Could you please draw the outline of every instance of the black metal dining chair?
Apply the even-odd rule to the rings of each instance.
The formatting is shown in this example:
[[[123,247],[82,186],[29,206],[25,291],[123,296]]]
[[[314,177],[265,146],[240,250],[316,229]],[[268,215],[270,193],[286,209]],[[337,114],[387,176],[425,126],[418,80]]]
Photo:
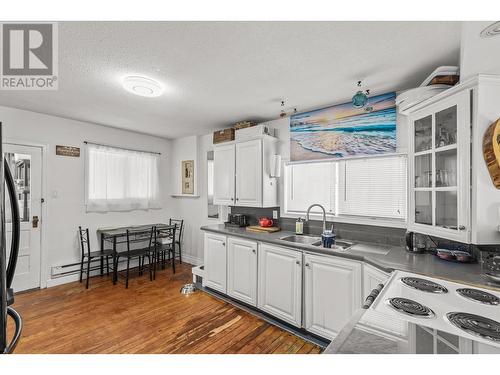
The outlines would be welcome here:
[[[106,259],[107,275],[109,275],[109,257],[112,257],[113,253],[113,250],[93,251],[93,253],[90,249],[90,242],[89,231],[87,227],[84,231],[80,225],[79,227],[79,232],[81,251],[80,280],[79,278],[80,284],[83,280],[83,273],[86,272],[86,289],[90,288],[89,287],[89,283],[91,267],[90,266],[92,261],[96,259],[100,260],[104,258]],[[84,267],[85,262],[87,266],[85,271]]]
[[[176,236],[175,243],[178,249],[178,256],[180,264],[182,264],[182,243],[184,224],[184,220],[182,219],[174,219],[170,218],[169,221],[169,225],[173,225],[176,224],[178,229],[176,233]],[[174,250],[173,255],[175,261],[176,256],[176,252]]]
[[[176,242],[177,224],[173,224],[165,227],[158,227],[156,232],[157,232],[156,242],[157,244],[156,255],[156,259],[155,264],[162,264],[162,269],[165,269],[165,264],[170,260],[172,261],[172,265],[173,273],[175,273],[175,252]]]
[[[120,272],[124,271],[126,280],[125,285],[128,289],[130,272],[130,261],[134,259],[138,259],[139,265],[139,275],[143,275],[144,260],[148,257],[148,268],[151,282],[153,279],[153,271],[156,255],[156,227],[154,226],[147,230],[131,230],[127,229],[126,234],[127,251],[117,252],[115,259],[115,267],[117,267],[120,257],[127,258],[126,269]],[[132,247],[133,244],[138,244],[139,247],[134,249]],[[116,275],[120,275],[118,271]]]

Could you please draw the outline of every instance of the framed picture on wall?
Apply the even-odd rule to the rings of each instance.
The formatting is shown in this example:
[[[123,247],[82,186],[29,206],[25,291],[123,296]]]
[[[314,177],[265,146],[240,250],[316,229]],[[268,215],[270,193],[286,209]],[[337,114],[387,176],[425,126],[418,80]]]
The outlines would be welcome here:
[[[194,194],[194,160],[184,160],[186,161],[182,161],[182,194]]]
[[[396,116],[395,91],[369,98],[369,106],[362,108],[354,108],[351,102],[336,105],[308,112],[293,115],[290,119],[290,160],[294,161],[374,156],[384,154],[396,153]]]

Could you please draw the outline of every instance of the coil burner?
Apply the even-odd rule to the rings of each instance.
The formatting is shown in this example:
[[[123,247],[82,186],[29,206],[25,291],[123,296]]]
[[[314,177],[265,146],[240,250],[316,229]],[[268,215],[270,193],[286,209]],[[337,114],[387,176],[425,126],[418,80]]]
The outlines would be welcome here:
[[[410,316],[420,318],[433,318],[435,315],[433,311],[429,308],[415,301],[409,299],[397,297],[395,298],[390,298],[388,301],[388,305],[397,311]]]
[[[432,281],[420,278],[412,277],[404,277],[400,279],[405,285],[411,288],[422,291],[430,293],[441,293],[443,294],[448,292],[447,288],[443,286]]]
[[[453,312],[445,314],[449,322],[458,328],[472,335],[496,342],[500,342],[500,323],[491,319],[484,317],[472,314],[460,312]]]
[[[456,290],[457,294],[467,299],[484,304],[489,305],[499,305],[500,301],[500,298],[490,293],[481,290],[469,288],[461,288]]]

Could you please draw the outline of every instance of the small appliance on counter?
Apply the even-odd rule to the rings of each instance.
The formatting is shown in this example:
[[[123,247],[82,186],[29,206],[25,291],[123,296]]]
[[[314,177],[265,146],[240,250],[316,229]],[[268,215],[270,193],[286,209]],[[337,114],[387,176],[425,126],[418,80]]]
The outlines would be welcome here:
[[[410,231],[407,231],[405,237],[406,249],[408,252],[415,253],[424,253],[426,250],[425,244],[421,243],[416,243],[415,233]]]
[[[259,218],[259,225],[255,225],[249,226],[246,229],[247,231],[261,233],[272,233],[280,231],[282,229],[279,227],[274,225],[279,223],[276,222],[272,219],[265,217],[261,218]]]
[[[272,227],[274,223],[272,219],[265,217],[259,219],[259,224],[260,226],[265,228],[266,227]]]
[[[234,227],[238,228],[241,227],[245,227],[249,225],[248,222],[246,215],[242,214],[228,214],[228,221],[224,223],[226,227]]]

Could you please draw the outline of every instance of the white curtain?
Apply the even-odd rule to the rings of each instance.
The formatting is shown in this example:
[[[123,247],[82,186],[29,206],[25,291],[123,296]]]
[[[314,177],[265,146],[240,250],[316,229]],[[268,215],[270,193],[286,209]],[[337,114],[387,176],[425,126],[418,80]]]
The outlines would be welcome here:
[[[159,155],[150,153],[121,149],[100,145],[88,144],[86,152],[86,206],[88,212],[125,211],[131,210],[160,208],[159,167]]]

